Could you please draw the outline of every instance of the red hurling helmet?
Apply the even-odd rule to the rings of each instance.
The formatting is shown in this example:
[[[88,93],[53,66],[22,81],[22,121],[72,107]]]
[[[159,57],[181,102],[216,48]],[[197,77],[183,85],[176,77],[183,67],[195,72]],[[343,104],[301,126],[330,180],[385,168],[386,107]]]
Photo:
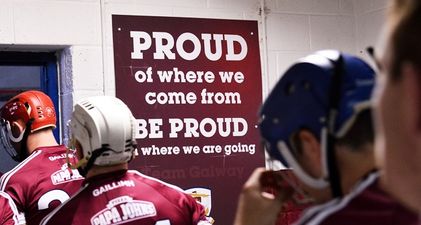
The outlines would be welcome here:
[[[0,143],[12,158],[17,161],[21,161],[27,157],[28,155],[26,147],[26,142],[29,134],[44,128],[56,128],[56,116],[54,107],[51,99],[45,94],[39,91],[27,91],[22,93],[21,93],[9,100],[0,110]],[[25,125],[24,130],[18,134],[12,132],[12,123],[19,120],[21,120]]]

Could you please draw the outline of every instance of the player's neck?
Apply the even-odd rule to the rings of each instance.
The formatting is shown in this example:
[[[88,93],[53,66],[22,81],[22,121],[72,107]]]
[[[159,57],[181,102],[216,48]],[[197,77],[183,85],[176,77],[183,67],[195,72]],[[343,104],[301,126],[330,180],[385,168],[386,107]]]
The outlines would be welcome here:
[[[372,145],[367,145],[362,149],[356,150],[348,149],[344,149],[337,151],[338,166],[341,172],[341,177],[342,189],[345,194],[350,192],[361,179],[376,168],[375,165],[373,150]]]
[[[127,163],[123,163],[121,164],[110,166],[101,166],[93,165],[89,170],[86,176],[87,180],[88,179],[95,176],[113,172],[116,171],[122,170],[126,170],[128,169],[128,165]]]
[[[53,134],[52,129],[43,129],[30,134],[28,137],[27,141],[28,153],[31,154],[36,148],[41,147],[53,146],[57,146],[58,144]]]

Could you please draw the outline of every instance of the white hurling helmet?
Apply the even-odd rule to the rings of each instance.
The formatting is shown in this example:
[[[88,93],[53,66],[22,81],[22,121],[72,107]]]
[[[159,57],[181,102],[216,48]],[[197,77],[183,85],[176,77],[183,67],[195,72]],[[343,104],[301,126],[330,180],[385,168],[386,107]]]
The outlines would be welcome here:
[[[117,98],[109,96],[97,96],[87,98],[80,101],[75,105],[70,124],[72,140],[73,144],[76,140],[82,146],[83,154],[82,165],[87,164],[83,169],[87,172],[93,164],[103,166],[114,165],[130,161],[136,154],[136,142],[134,132],[135,119],[126,104]]]

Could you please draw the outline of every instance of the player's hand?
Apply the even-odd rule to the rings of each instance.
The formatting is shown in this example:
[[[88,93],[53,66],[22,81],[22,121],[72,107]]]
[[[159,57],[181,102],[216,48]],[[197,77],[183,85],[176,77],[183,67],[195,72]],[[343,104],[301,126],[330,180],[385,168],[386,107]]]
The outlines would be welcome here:
[[[240,196],[234,225],[274,225],[283,203],[292,195],[293,189],[285,185],[281,176],[273,171],[268,171],[263,168],[257,168],[252,174],[244,185]]]

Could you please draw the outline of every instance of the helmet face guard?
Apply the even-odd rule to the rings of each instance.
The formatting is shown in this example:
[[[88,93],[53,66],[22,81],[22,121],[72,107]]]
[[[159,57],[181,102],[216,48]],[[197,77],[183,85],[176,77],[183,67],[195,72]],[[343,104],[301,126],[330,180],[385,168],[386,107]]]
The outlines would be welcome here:
[[[330,182],[334,196],[335,192],[331,182],[338,177],[334,152],[334,140],[345,135],[355,120],[358,113],[370,106],[371,93],[374,85],[374,71],[363,61],[355,57],[335,51],[321,51],[305,57],[289,68],[272,90],[260,110],[261,122],[259,126],[262,137],[265,141],[269,155],[275,159],[283,162],[285,166],[290,167],[302,182],[314,188],[323,188]],[[321,143],[321,160],[323,167],[323,176],[319,178],[313,178],[305,172],[295,159],[296,151],[292,137],[303,129],[309,130]],[[334,186],[338,190],[338,179]]]
[[[0,142],[2,146],[6,151],[9,156],[14,159],[18,159],[18,154],[11,142],[16,142],[14,143],[20,142],[23,138],[23,136],[24,132],[22,132],[20,136],[16,138],[14,137],[13,136],[10,125],[9,121],[3,120],[5,119],[0,119]]]

